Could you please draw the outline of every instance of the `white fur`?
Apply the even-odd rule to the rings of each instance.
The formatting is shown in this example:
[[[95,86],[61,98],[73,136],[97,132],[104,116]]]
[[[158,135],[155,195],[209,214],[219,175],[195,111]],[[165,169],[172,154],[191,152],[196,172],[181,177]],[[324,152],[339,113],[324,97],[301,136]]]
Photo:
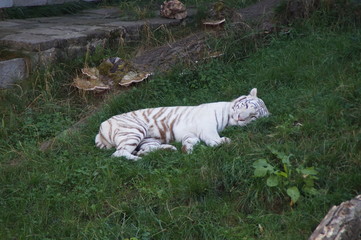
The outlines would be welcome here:
[[[263,101],[257,97],[257,88],[251,90],[249,95],[240,97],[230,102],[221,102],[209,103],[196,106],[163,107],[138,110],[114,116],[101,124],[99,132],[95,139],[96,145],[101,148],[108,148],[115,147],[116,149],[112,156],[117,157],[123,156],[131,160],[136,160],[140,158],[139,156],[158,149],[164,149],[177,150],[173,145],[166,144],[173,141],[182,142],[182,150],[187,153],[191,153],[193,149],[194,145],[202,141],[209,146],[215,146],[232,141],[228,138],[220,137],[219,134],[225,127],[233,125],[245,126],[252,121],[258,118],[268,116],[269,113]]]

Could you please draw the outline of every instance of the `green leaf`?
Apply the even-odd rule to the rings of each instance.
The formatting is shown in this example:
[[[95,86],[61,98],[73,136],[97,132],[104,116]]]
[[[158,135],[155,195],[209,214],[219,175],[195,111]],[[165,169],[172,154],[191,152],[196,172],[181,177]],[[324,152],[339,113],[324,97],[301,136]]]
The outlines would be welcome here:
[[[284,154],[283,154],[281,158],[283,164],[288,165],[286,166],[290,166],[291,165],[290,160],[289,160],[292,155],[293,157],[293,154],[288,155],[288,156]]]
[[[292,154],[288,155],[287,155],[282,152],[280,152],[273,148],[269,146],[268,147],[268,148],[272,153],[273,154],[282,161],[282,163],[287,165],[289,167],[291,165],[290,160],[289,160],[291,156],[293,156]]]
[[[260,159],[256,160],[253,164],[254,169],[255,168],[262,167],[269,165],[270,165],[267,161],[266,159]]]
[[[308,177],[304,179],[303,180],[305,184],[305,186],[309,187],[313,187],[314,185],[314,179]]]
[[[300,171],[302,174],[309,175],[317,175],[318,173],[319,172],[315,170],[314,167],[310,167],[306,168],[301,168]]]
[[[287,178],[288,177],[287,173],[286,173],[282,171],[278,171],[274,173],[278,176],[281,176]]]
[[[279,156],[280,153],[275,149],[273,147],[269,146],[267,147],[271,152],[271,153],[275,155],[275,156]]]
[[[291,197],[292,202],[295,203],[297,202],[300,196],[300,194],[299,189],[295,186],[293,187],[291,187],[287,189],[287,195]]]
[[[258,168],[254,170],[254,176],[257,177],[262,177],[266,176],[267,172],[267,170],[263,168]]]
[[[318,194],[318,190],[313,187],[311,187],[305,186],[303,189],[304,192],[311,195],[316,195]]]
[[[253,163],[253,167],[255,168],[254,175],[254,176],[259,177],[265,177],[268,172],[273,174],[274,170],[273,166],[268,163],[266,159],[259,159]]]
[[[267,184],[267,186],[272,187],[274,187],[278,185],[279,181],[278,176],[274,175],[272,175],[268,177],[266,182]]]

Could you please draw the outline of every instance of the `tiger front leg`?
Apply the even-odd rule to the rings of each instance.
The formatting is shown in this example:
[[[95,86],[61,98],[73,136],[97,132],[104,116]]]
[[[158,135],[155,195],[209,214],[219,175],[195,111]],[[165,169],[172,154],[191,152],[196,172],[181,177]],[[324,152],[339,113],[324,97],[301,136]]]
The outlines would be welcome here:
[[[224,144],[228,143],[227,144],[231,142],[231,139],[226,137],[212,136],[214,137],[208,137],[204,139],[204,141],[206,144],[207,145],[213,147],[223,144]]]

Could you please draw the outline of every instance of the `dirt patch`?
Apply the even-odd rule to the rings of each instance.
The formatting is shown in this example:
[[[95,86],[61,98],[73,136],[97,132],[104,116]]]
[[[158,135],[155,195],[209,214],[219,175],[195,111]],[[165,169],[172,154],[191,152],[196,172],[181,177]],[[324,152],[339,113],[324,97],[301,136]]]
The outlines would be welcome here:
[[[16,58],[22,58],[26,57],[25,55],[18,52],[6,50],[7,49],[1,49],[0,47],[0,61],[4,61],[9,60]]]
[[[269,22],[272,17],[273,13],[273,9],[282,1],[280,0],[264,0],[245,8],[239,10],[238,12],[242,17],[244,21],[250,21],[257,22],[257,21],[260,23]]]
[[[170,69],[180,62],[184,63],[188,63],[195,62],[202,58],[206,56],[209,50],[205,43],[208,35],[204,32],[200,32],[186,37],[171,43],[162,46],[147,50],[143,52],[136,57],[131,61],[133,66],[142,71],[151,72],[162,71],[166,71]]]

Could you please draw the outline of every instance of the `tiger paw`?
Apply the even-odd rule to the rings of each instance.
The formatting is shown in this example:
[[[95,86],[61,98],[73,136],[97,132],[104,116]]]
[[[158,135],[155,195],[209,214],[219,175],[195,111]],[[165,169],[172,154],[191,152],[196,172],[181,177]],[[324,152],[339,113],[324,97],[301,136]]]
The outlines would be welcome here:
[[[175,146],[167,144],[162,144],[160,148],[162,149],[174,151],[177,151],[177,148]]]
[[[231,139],[226,137],[222,137],[221,139],[222,143],[226,143],[227,144],[231,143]]]
[[[182,152],[187,154],[191,154],[193,150],[193,146],[185,145],[183,145],[182,148]]]

